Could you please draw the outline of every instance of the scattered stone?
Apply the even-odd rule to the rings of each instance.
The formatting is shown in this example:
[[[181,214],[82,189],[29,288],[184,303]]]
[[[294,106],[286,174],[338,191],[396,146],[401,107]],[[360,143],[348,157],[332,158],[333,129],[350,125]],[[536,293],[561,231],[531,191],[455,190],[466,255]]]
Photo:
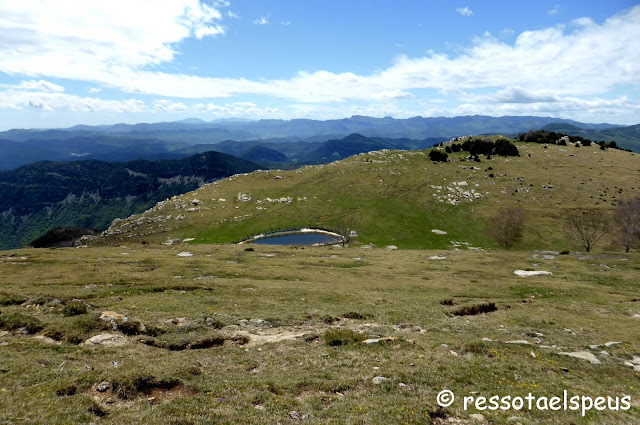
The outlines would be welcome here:
[[[567,356],[580,359],[589,361],[593,364],[599,364],[601,363],[593,353],[589,352],[572,352],[568,353],[564,352],[559,352],[558,354]]]
[[[289,410],[288,414],[290,418],[296,420],[300,420],[302,419],[302,415],[301,415],[296,411],[292,411],[294,410],[290,411]]]
[[[515,270],[514,273],[515,274],[520,277],[524,277],[540,275],[551,275],[554,273],[547,271],[531,271],[519,270]]]
[[[389,245],[384,248],[387,250],[397,250],[397,246],[393,245]]]
[[[127,316],[113,311],[103,311],[99,317],[100,320],[109,322],[112,321],[120,321],[125,322],[129,319],[128,318]]]
[[[431,232],[438,235],[446,235],[447,233],[448,232],[437,229],[432,229]]]
[[[103,334],[99,334],[88,339],[84,342],[84,345],[92,346],[93,345],[102,345],[121,346],[126,344],[127,340],[122,336],[114,334],[107,333]]]
[[[258,410],[265,410],[265,406],[264,406],[260,404],[256,404],[258,405],[254,405],[254,408]]]
[[[377,376],[372,379],[372,383],[376,385],[378,385],[384,382],[389,380],[389,378],[381,376]]]
[[[459,354],[456,352],[452,350],[449,350],[449,354],[450,354],[455,357],[459,357]]]
[[[406,384],[402,382],[398,384],[399,387],[404,388],[408,387],[407,384]]]
[[[441,256],[436,255],[428,257],[429,259],[436,260],[442,260],[448,258],[445,256]]]
[[[476,423],[484,424],[488,424],[489,423],[485,417],[485,416],[481,414],[476,413],[474,414],[469,415],[469,418]]]
[[[59,345],[62,343],[59,341],[57,341],[52,338],[45,336],[41,335],[37,335],[33,337],[33,338],[45,343],[50,344],[55,344]]]
[[[177,254],[178,257],[193,257],[191,256],[195,255],[190,252],[184,251]]]
[[[485,337],[481,339],[483,340],[481,341],[486,342],[493,342],[493,340],[489,338]]]
[[[0,337],[2,337],[6,336],[10,334],[8,331],[0,331]]]
[[[614,341],[612,342],[608,342],[603,345],[606,347],[610,347],[614,345],[621,344],[621,342]]]
[[[195,240],[195,238],[186,238],[181,241],[185,243],[188,242]]]
[[[529,345],[530,343],[530,342],[525,340],[514,340],[510,341],[506,341],[505,343],[510,344]]]
[[[387,337],[375,338],[365,339],[365,340],[361,342],[365,344],[370,344],[382,342],[391,341],[398,341],[398,337],[389,336],[391,337]]]
[[[633,314],[632,318],[633,317],[636,318],[640,318],[640,314]]]
[[[532,351],[531,350],[530,354],[532,358],[537,358],[536,354]]]
[[[103,381],[95,387],[95,390],[99,392],[106,392],[111,386],[109,382],[107,381]]]

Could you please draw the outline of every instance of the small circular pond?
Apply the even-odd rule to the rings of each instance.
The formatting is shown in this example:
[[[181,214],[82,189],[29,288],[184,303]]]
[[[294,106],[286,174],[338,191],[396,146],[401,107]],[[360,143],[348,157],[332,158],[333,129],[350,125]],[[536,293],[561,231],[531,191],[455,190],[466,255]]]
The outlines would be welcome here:
[[[304,246],[334,244],[342,242],[342,238],[339,234],[322,230],[314,229],[298,229],[290,231],[278,232],[268,234],[262,234],[240,243],[268,244],[269,245],[306,245]]]

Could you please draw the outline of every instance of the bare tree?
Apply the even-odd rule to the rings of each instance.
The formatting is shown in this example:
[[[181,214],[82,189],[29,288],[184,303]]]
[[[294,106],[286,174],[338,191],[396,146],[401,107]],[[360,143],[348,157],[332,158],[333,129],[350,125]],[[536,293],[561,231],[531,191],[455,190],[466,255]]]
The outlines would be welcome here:
[[[564,230],[566,234],[570,239],[584,247],[587,252],[590,252],[593,247],[606,233],[608,229],[608,220],[606,214],[601,210],[595,209],[585,211],[575,210],[569,213],[566,218]]]
[[[343,246],[353,241],[357,237],[357,233],[355,229],[357,225],[357,217],[353,213],[348,215],[341,218],[336,228],[336,232],[341,235],[341,242]]]
[[[525,221],[524,216],[524,212],[522,208],[500,208],[495,216],[490,219],[490,227],[489,232],[492,237],[506,249],[510,248],[513,244],[521,239]]]
[[[624,247],[626,253],[632,248],[640,246],[640,198],[633,198],[635,199],[626,200],[620,203],[617,207],[613,218],[615,229],[615,241]]]

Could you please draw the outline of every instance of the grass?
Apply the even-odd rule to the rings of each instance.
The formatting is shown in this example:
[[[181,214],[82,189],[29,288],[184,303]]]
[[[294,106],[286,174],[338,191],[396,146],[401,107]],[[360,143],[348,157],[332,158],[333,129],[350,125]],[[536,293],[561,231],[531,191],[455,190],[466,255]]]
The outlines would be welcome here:
[[[482,413],[493,424],[511,424],[515,415],[524,424],[636,424],[640,422],[639,372],[624,364],[640,353],[638,285],[640,253],[623,254],[606,240],[585,258],[559,232],[567,209],[587,206],[611,211],[617,198],[639,196],[637,157],[622,151],[520,144],[521,158],[494,158],[479,164],[460,160],[464,154],[454,154],[450,163],[433,165],[422,153],[393,152],[362,155],[337,163],[291,171],[259,172],[220,181],[177,198],[203,200],[200,211],[188,212],[171,202],[144,214],[155,219],[137,226],[134,219],[123,222],[124,232],[82,249],[28,249],[0,254],[0,423],[227,424],[295,423],[294,411],[308,423],[361,424],[421,424],[444,420],[470,425],[471,413]],[[572,395],[633,397],[629,411],[591,411],[584,417],[573,411],[464,411],[460,399],[466,395],[556,396],[566,391]],[[359,232],[357,242],[345,247],[299,247],[211,245],[282,227],[337,226],[348,222]],[[528,217],[523,239],[512,252],[497,249],[486,233],[488,219],[500,206],[523,206]],[[451,205],[436,201],[456,181],[483,194],[482,199]],[[81,343],[96,334],[117,333],[126,343],[120,346],[90,346]],[[443,389],[453,390],[458,401],[446,408],[438,407],[435,396]],[[559,354],[588,350],[600,360],[600,365]],[[114,324],[98,319],[102,311],[115,311],[129,318]],[[551,270],[551,275],[521,278],[513,270]],[[544,256],[534,250],[570,251],[565,255]],[[365,338],[383,338],[384,343],[361,344]],[[110,390],[100,393],[95,386],[106,380]],[[238,202],[237,193],[247,193],[253,201]],[[266,200],[291,196],[291,204]],[[371,380],[378,375],[389,379],[378,385]],[[192,251],[193,257],[176,257],[180,251]],[[398,245],[398,250],[379,249],[387,245]],[[188,245],[179,240],[195,237]]]
[[[573,208],[599,208],[611,213],[618,200],[640,196],[640,186],[633,177],[638,169],[637,155],[619,150],[601,151],[596,145],[578,149],[568,146],[517,143],[521,157],[493,157],[480,163],[464,160],[466,153],[450,154],[451,162],[434,164],[425,157],[427,151],[372,153],[356,156],[336,163],[290,171],[264,171],[232,177],[206,186],[177,198],[187,203],[196,197],[202,201],[201,209],[190,212],[172,200],[143,214],[151,219],[149,224],[137,225],[137,215],[118,226],[124,233],[102,240],[100,244],[122,244],[159,243],[171,239],[195,238],[190,244],[229,243],[249,235],[267,232],[273,229],[314,226],[336,228],[347,226],[358,231],[357,242],[379,246],[395,245],[402,249],[449,249],[456,241],[460,250],[467,247],[500,248],[487,233],[490,217],[501,207],[515,206],[524,208],[526,222],[522,240],[516,244],[515,249],[573,250],[580,248],[564,238],[562,228],[567,211]],[[474,190],[483,196],[471,202],[462,200],[455,206],[440,201],[459,182],[465,182],[464,191]],[[244,202],[238,200],[238,193],[250,195],[251,201]],[[272,202],[280,197],[291,197],[291,203]],[[600,242],[601,250],[611,243],[611,239]],[[431,229],[447,231],[446,235],[434,234]],[[174,218],[179,215],[185,215],[181,221]],[[284,178],[275,181],[276,173]]]
[[[262,246],[246,252],[242,246],[190,246],[193,258],[176,257],[184,246],[147,246],[129,247],[16,251],[27,259],[18,262],[5,255],[0,256],[0,285],[6,293],[27,299],[23,304],[8,303],[0,308],[0,319],[7,334],[0,336],[2,359],[0,366],[0,421],[63,424],[72,420],[79,423],[291,423],[288,412],[313,415],[307,423],[428,423],[438,416],[467,419],[471,413],[482,413],[494,424],[507,424],[509,416],[518,415],[523,423],[580,424],[634,424],[640,420],[636,372],[623,363],[640,353],[636,313],[640,314],[637,292],[639,254],[595,252],[592,260],[582,260],[576,252],[546,260],[533,259],[531,251],[446,251],[446,261],[428,258],[443,251],[364,249],[359,247],[298,249]],[[627,412],[592,411],[584,418],[574,412],[516,412],[464,411],[459,403],[441,410],[435,402],[438,391],[452,389],[458,398],[476,392],[480,395],[562,394],[632,396],[633,408]],[[128,341],[125,346],[83,346],[76,343],[105,332],[120,334]],[[113,328],[97,316],[106,309],[127,315],[135,330]],[[56,299],[68,303],[77,298],[91,308],[89,313],[66,317]],[[494,302],[497,310],[487,314],[452,316],[454,309]],[[603,362],[597,365],[557,354],[561,351],[591,351]],[[512,271],[527,268],[553,270],[553,275],[519,278]],[[361,345],[362,338],[396,336],[400,340]],[[348,268],[327,266],[351,262],[361,257],[364,266]],[[96,393],[94,387],[105,380],[113,386],[106,394]],[[33,334],[22,334],[18,329],[28,323],[36,323]],[[611,341],[622,343],[592,350],[587,346]],[[155,336],[140,334],[141,326],[156,329]],[[371,383],[375,375],[390,378],[379,386]],[[41,335],[51,336],[58,344],[34,338]],[[528,340],[530,345],[506,344],[511,340]]]

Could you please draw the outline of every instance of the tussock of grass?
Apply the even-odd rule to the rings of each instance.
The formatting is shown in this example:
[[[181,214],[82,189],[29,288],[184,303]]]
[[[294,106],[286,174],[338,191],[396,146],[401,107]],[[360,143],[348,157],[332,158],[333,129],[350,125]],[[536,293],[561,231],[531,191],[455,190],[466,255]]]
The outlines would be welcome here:
[[[66,317],[75,316],[89,313],[88,312],[88,306],[82,301],[75,300],[66,304],[62,310],[62,314]]]
[[[332,346],[340,346],[347,345],[355,343],[362,342],[366,337],[363,333],[347,329],[334,328],[326,330],[324,334],[324,338],[327,345]]]
[[[486,303],[475,304],[468,306],[463,306],[455,310],[451,314],[457,316],[461,316],[474,315],[488,313],[498,310],[494,302],[488,302]]]
[[[343,317],[349,319],[362,320],[374,318],[372,317],[374,316],[368,313],[362,313],[355,311],[351,311],[353,312],[348,312],[344,314],[343,313]]]
[[[40,320],[34,317],[22,313],[14,312],[15,313],[1,314],[0,317],[0,329],[11,331],[23,328],[30,334],[34,334],[42,330],[44,326]]]
[[[26,298],[22,296],[18,295],[0,295],[0,306],[5,306],[18,305],[23,304],[26,300]]]
[[[449,306],[453,306],[454,304],[454,302],[452,298],[448,298],[440,301],[441,306],[442,305]]]

